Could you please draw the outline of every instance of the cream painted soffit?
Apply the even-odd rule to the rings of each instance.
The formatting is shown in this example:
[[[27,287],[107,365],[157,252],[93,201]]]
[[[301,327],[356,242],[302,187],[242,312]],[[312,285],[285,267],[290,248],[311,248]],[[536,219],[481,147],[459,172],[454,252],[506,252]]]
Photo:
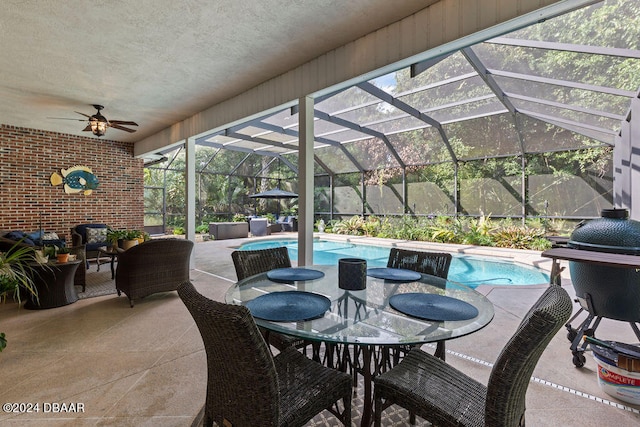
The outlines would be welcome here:
[[[139,157],[181,144],[188,138],[202,136],[295,104],[300,97],[309,95],[316,96],[343,88],[436,56],[501,35],[519,28],[599,2],[598,0],[566,0],[562,1],[542,0],[480,0],[473,2],[465,0],[442,0],[414,14],[322,55],[277,77],[265,82],[142,140],[135,143],[135,155]]]

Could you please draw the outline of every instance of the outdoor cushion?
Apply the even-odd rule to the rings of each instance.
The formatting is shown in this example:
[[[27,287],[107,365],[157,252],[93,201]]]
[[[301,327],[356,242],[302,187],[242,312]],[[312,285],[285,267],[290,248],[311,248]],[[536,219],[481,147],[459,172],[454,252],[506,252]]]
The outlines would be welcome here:
[[[74,231],[79,234],[84,238],[82,239],[86,239],[86,230],[89,228],[107,228],[107,224],[97,223],[89,223],[85,224],[81,224],[77,225],[74,227]],[[82,242],[86,244],[86,241]]]
[[[52,245],[60,247],[66,246],[66,242],[64,238],[60,238],[55,232],[46,232],[38,230],[31,233],[26,234],[26,237],[23,243],[31,245],[43,246],[46,245]]]
[[[44,233],[45,232],[38,230],[40,231],[35,231],[31,233],[28,233],[27,236],[30,239],[35,241],[41,239]]]
[[[19,240],[25,237],[25,233],[21,231],[12,231],[8,233],[3,237],[5,237],[14,240]]]
[[[86,224],[80,224],[75,226],[72,230],[72,234],[76,234],[74,245],[86,244],[87,258],[91,258],[97,255],[96,251],[101,247],[105,245],[108,228],[106,224],[96,223],[88,223]],[[93,235],[93,243],[89,243],[89,233],[97,233]],[[101,233],[104,233],[104,238],[97,236]],[[93,231],[97,229],[103,230],[105,231]]]
[[[3,237],[16,241],[20,241],[23,238],[22,243],[28,245],[33,246],[35,245],[34,241],[27,236],[24,232],[20,231],[12,231],[8,233]]]
[[[106,243],[107,228],[86,228],[86,234],[87,244]]]

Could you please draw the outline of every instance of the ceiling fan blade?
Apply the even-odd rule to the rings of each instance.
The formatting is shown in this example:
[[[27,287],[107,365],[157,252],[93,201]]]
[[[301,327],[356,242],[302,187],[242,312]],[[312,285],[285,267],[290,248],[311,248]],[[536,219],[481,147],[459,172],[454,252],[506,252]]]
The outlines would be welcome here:
[[[136,132],[136,130],[126,128],[117,124],[113,124],[113,122],[110,122],[110,127],[132,133]]]
[[[76,113],[84,116],[88,118],[92,117],[91,116],[84,113],[79,112],[75,111]]]
[[[51,117],[47,117],[47,119],[65,120],[82,121],[86,121],[86,119],[81,119],[65,118]]]
[[[130,121],[110,120],[108,121],[112,124],[125,125],[138,126],[138,124],[136,122]]]
[[[84,128],[83,131],[90,131],[92,130],[90,125],[86,125],[88,126]]]

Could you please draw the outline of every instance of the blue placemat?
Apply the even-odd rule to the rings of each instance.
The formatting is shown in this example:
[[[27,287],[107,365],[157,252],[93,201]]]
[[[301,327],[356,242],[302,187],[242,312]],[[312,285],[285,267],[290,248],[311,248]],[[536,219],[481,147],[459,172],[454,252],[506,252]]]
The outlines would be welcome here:
[[[321,271],[311,269],[301,268],[281,268],[279,269],[274,269],[267,272],[267,276],[270,280],[277,281],[287,282],[294,281],[299,281],[312,280],[324,277],[324,273]]]
[[[401,282],[410,282],[418,280],[421,278],[421,274],[415,271],[405,269],[391,268],[371,268],[367,270],[367,275],[373,277],[387,280],[391,280]]]
[[[452,321],[472,319],[478,315],[478,311],[476,307],[464,301],[454,298],[436,294],[414,293],[406,293],[392,296],[389,300],[390,306],[398,311],[410,316],[428,320],[441,321]]]
[[[246,304],[254,317],[270,321],[283,322],[304,321],[322,317],[326,311],[330,308],[331,303],[329,299],[322,295],[300,291],[286,291],[282,292],[274,292],[260,296],[250,301]]]

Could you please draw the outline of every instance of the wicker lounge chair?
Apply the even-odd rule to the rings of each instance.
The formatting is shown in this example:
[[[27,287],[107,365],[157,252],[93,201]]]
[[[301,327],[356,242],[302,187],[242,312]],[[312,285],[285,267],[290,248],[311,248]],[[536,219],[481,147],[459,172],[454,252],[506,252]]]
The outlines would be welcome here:
[[[98,223],[91,223],[87,224],[80,224],[71,228],[72,242],[72,246],[76,247],[84,245],[85,251],[86,269],[89,269],[89,265],[88,260],[96,258],[99,256],[98,249],[107,244],[106,238],[108,227],[106,224]]]
[[[396,248],[392,248],[388,260],[387,267],[392,268],[401,268],[416,271],[424,274],[428,274],[446,279],[452,259],[451,253],[430,252],[409,250]],[[436,348],[435,355],[445,361],[446,350],[445,341],[439,341]]]
[[[286,268],[291,267],[291,261],[286,247],[277,247],[258,250],[240,251],[231,252],[238,280],[242,280],[248,277],[278,268]],[[282,334],[279,334],[260,328],[263,335],[269,344],[280,350],[289,347],[301,347],[305,344],[304,340]]]
[[[341,420],[345,426],[351,426],[351,378],[348,374],[331,369],[309,359],[293,348],[288,348],[273,358],[249,311],[245,306],[226,304],[210,300],[197,292],[189,281],[179,286],[178,293],[194,319],[204,342],[207,359],[207,390],[204,408],[204,426],[210,426],[215,422],[220,426],[302,426],[326,408]],[[343,399],[343,411],[339,411],[338,402]]]
[[[135,300],[159,292],[175,291],[182,282],[189,280],[190,258],[194,243],[190,240],[178,239],[155,239],[135,246],[118,254],[118,263],[116,271],[116,288],[119,296],[123,291],[129,299],[132,308]]]
[[[419,349],[412,349],[399,365],[375,378],[375,425],[380,427],[382,411],[391,404],[397,404],[422,417],[434,425],[442,426],[500,426],[505,427],[524,426],[525,406],[525,396],[532,373],[542,353],[553,337],[569,318],[572,310],[572,302],[566,291],[557,285],[551,285],[524,317],[516,332],[503,349],[493,367],[487,387],[435,357]]]

